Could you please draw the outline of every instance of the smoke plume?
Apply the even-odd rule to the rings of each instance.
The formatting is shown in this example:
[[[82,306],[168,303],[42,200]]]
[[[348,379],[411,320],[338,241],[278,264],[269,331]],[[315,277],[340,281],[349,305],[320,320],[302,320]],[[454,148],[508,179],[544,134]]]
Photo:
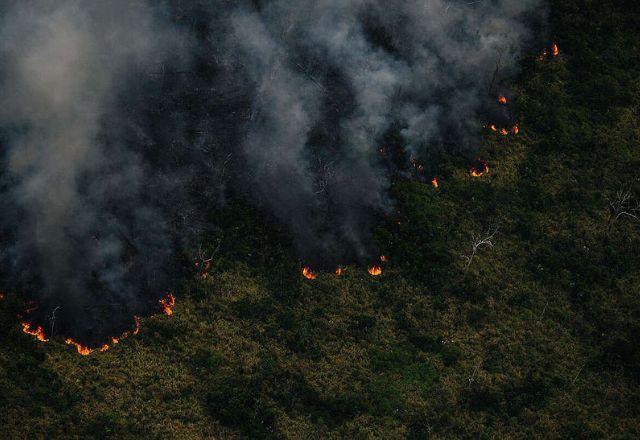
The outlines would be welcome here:
[[[387,212],[392,206],[387,194],[392,169],[377,151],[391,134],[397,139],[408,156],[424,156],[433,148],[447,148],[473,155],[483,118],[511,120],[512,116],[495,106],[495,94],[504,81],[515,74],[519,55],[532,40],[532,29],[544,21],[540,0],[501,0],[470,2],[435,0],[370,0],[178,1],[3,0],[0,4],[0,113],[2,232],[2,271],[10,288],[37,296],[39,307],[36,317],[48,333],[62,333],[92,344],[131,325],[132,315],[147,313],[170,286],[178,270],[174,253],[196,237],[206,209],[224,204],[230,189],[288,227],[301,259],[320,266],[364,260],[375,254],[370,235],[377,214]]]

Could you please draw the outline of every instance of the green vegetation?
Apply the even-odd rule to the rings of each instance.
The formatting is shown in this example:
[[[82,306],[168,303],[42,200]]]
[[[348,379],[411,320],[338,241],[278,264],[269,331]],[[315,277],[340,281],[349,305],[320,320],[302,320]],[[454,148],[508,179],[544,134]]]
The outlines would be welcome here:
[[[640,430],[640,223],[622,217],[609,231],[609,201],[623,187],[640,199],[640,6],[636,2],[552,0],[551,28],[561,50],[560,58],[538,61],[535,53],[523,61],[523,72],[517,82],[518,102],[523,114],[520,137],[487,136],[482,155],[492,168],[489,176],[470,178],[466,162],[456,157],[441,157],[441,188],[398,180],[392,189],[399,215],[381,223],[375,237],[390,258],[382,277],[372,279],[363,268],[348,267],[343,277],[322,273],[313,283],[303,279],[285,233],[240,203],[214,215],[229,227],[203,244],[212,250],[220,244],[208,279],[186,279],[176,293],[175,315],[144,318],[140,333],[105,353],[82,357],[59,341],[42,344],[23,334],[15,317],[21,305],[9,294],[0,303],[0,425],[2,438],[513,438],[536,437],[595,438],[639,438]],[[470,253],[473,235],[498,227],[491,246],[481,246],[469,267],[461,256]]]

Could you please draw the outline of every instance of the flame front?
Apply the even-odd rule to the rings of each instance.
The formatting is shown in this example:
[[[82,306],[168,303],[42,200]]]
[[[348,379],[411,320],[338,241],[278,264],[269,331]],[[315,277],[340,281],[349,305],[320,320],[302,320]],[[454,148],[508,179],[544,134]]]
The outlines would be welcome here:
[[[83,345],[77,342],[70,338],[66,338],[65,343],[68,345],[72,345],[76,347],[78,353],[84,356],[86,356],[92,353],[92,350],[86,346]]]
[[[310,280],[314,280],[316,277],[316,275],[309,266],[304,266],[302,270],[302,273],[304,277]]]
[[[112,347],[109,343],[104,343],[100,346],[93,349],[78,342],[71,338],[67,338],[64,340],[67,345],[71,345],[75,347],[79,354],[86,356],[95,351],[105,352]],[[38,341],[46,342],[50,341],[46,337],[42,327],[33,324],[27,321],[21,322],[23,332],[35,337]],[[140,318],[137,316],[133,316],[134,326],[132,330],[124,332],[120,337],[110,337],[110,343],[116,346],[121,340],[133,335],[138,335],[140,328]],[[166,297],[160,300],[164,313],[170,315],[173,313],[171,309],[175,304],[175,299],[170,292]],[[26,314],[30,313],[38,308],[36,302],[30,301],[25,311],[18,316],[23,319]]]
[[[478,160],[479,166],[475,166],[471,168],[470,172],[471,176],[475,177],[479,177],[489,172],[489,168],[487,163],[483,161]]]
[[[373,276],[380,276],[382,273],[382,267],[379,265],[374,265],[368,268],[368,273]]]
[[[175,303],[175,297],[169,292],[165,297],[159,300],[162,310],[165,315],[170,316],[173,314],[172,308],[174,307]],[[133,334],[137,334],[139,327],[138,321],[136,318],[136,327]]]
[[[39,326],[39,325],[34,328],[32,328],[32,324],[31,324],[27,322],[22,322],[23,332],[30,335],[34,336],[38,340],[42,342],[47,342],[48,340],[41,326]]]

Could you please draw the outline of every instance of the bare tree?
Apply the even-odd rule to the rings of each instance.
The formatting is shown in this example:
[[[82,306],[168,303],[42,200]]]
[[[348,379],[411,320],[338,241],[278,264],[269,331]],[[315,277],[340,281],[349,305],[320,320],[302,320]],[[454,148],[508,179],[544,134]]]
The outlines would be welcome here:
[[[475,382],[476,379],[475,378],[481,366],[482,362],[480,360],[475,366],[471,376],[468,379],[468,388],[471,389],[473,382]]]
[[[640,220],[640,202],[633,202],[633,196],[629,190],[622,189],[617,191],[614,198],[609,199],[609,220],[607,230],[607,237],[609,237],[612,231],[614,226],[619,219],[623,217],[627,217],[636,221]]]
[[[214,257],[218,252],[220,248],[221,244],[221,240],[218,238],[216,247],[209,253],[205,253],[202,247],[202,245],[198,245],[198,250],[196,251],[196,255],[194,259],[196,267],[198,271],[198,277],[205,279],[209,277],[209,270],[211,266],[211,263]]]
[[[493,247],[494,245],[493,240],[499,228],[496,227],[492,229],[489,229],[482,233],[472,233],[472,243],[470,253],[461,255],[462,258],[466,261],[465,272],[467,272],[471,264],[477,253],[482,246]]]
[[[56,312],[60,307],[58,304],[53,310],[49,318],[49,319],[51,326],[50,332],[50,336],[51,338],[54,334],[56,316]]]

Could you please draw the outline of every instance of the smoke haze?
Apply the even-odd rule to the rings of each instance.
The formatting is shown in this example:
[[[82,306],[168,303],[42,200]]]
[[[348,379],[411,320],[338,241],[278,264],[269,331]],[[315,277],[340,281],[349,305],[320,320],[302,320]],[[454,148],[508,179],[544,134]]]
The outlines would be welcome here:
[[[498,0],[472,3],[436,0],[171,1],[153,2],[68,0],[0,1],[0,130],[2,146],[3,268],[11,288],[38,296],[39,320],[49,330],[54,309],[58,332],[92,343],[131,325],[132,315],[147,313],[170,286],[176,272],[175,251],[195,238],[206,209],[224,204],[230,188],[288,227],[301,259],[319,266],[365,260],[375,255],[370,236],[377,215],[393,207],[386,193],[390,178],[390,167],[377,153],[385,136],[396,133],[409,155],[419,156],[438,146],[474,154],[484,116],[509,120],[513,117],[495,106],[495,94],[502,81],[515,74],[519,55],[532,40],[531,30],[545,19],[540,0]]]

